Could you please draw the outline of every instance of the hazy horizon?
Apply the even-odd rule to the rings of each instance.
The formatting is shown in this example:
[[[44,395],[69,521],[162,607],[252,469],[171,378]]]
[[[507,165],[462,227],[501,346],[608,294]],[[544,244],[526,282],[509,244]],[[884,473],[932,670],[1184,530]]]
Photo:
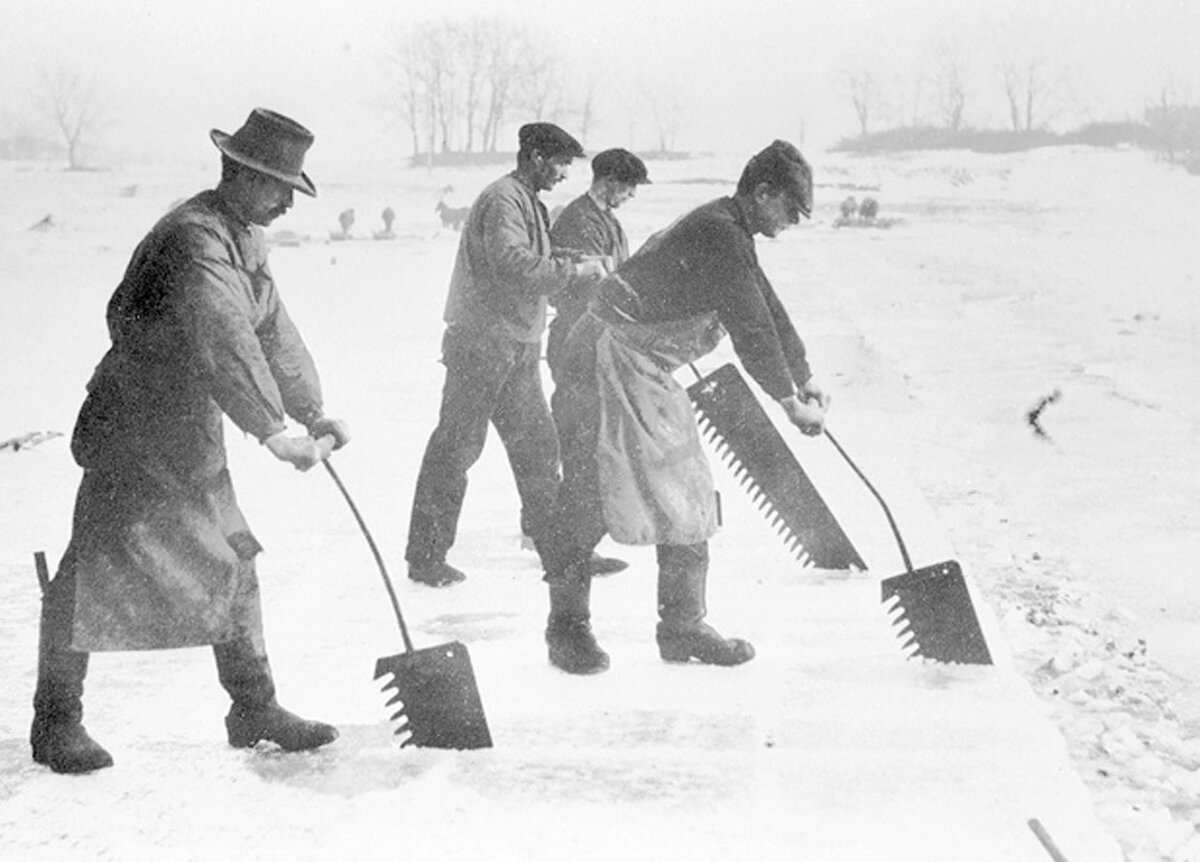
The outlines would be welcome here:
[[[0,45],[0,134],[23,127],[50,132],[37,98],[40,76],[62,67],[96,80],[106,122],[93,141],[100,160],[132,159],[195,161],[211,158],[208,128],[235,129],[254,105],[273,107],[312,127],[321,145],[313,159],[368,159],[410,152],[406,127],[379,105],[386,96],[383,58],[388,38],[408,24],[437,18],[502,17],[541,36],[570,64],[566,73],[576,85],[590,75],[599,81],[597,116],[588,145],[651,149],[658,138],[638,94],[648,91],[679,101],[678,149],[741,153],[779,136],[816,149],[859,131],[844,79],[848,71],[868,71],[891,93],[895,114],[904,112],[895,95],[900,84],[930,73],[937,50],[957,51],[967,75],[966,124],[1005,128],[1007,111],[998,65],[1001,49],[1041,62],[1052,123],[1063,127],[1094,119],[1135,119],[1166,87],[1177,101],[1194,101],[1200,93],[1200,55],[1191,43],[1200,29],[1200,8],[1181,1],[1072,0],[1051,4],[1022,0],[920,0],[910,3],[855,0],[834,4],[798,0],[743,3],[715,0],[584,3],[579,0],[520,4],[483,0],[438,5],[364,0],[335,9],[331,3],[215,0],[202,6],[130,0],[99,4],[76,0],[9,0]]]

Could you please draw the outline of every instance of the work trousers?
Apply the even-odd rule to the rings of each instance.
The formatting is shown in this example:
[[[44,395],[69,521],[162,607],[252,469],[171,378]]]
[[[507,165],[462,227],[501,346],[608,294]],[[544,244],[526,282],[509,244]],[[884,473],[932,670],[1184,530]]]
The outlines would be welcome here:
[[[539,375],[540,343],[519,342],[499,332],[450,326],[443,337],[443,363],[447,369],[438,424],[426,447],[415,489],[405,559],[414,566],[443,561],[454,541],[468,482],[467,473],[483,452],[489,424],[494,425],[506,450],[521,502],[521,529],[540,547],[560,483],[558,439]]]

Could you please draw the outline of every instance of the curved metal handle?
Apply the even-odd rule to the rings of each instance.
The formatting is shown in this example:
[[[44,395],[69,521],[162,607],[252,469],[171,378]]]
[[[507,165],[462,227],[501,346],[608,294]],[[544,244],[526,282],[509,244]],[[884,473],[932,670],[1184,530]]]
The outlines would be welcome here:
[[[383,559],[365,523],[348,491],[327,457],[322,463],[338,487],[349,506],[368,544],[377,564],[386,588],[400,628],[406,652],[413,652],[414,648],[407,629],[392,582],[387,572]]]

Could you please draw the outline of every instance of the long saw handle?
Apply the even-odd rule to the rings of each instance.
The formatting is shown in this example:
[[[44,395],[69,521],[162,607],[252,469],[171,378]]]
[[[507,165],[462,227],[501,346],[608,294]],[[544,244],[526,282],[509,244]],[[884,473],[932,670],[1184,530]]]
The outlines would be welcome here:
[[[881,495],[871,482],[829,431],[825,429],[824,434],[851,468],[863,482],[881,506],[895,538],[907,572],[912,574],[913,570],[910,558],[896,522],[889,508]]]
[[[363,518],[345,486],[327,457],[322,462],[348,504],[368,544],[377,564],[386,588],[399,625],[406,652],[413,652],[414,648],[392,583],[381,555]]]

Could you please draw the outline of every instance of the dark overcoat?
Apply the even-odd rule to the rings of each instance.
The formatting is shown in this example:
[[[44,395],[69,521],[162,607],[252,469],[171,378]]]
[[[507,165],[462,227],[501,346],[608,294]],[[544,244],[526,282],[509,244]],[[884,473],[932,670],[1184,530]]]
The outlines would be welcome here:
[[[306,425],[321,414],[321,389],[312,359],[278,295],[269,269],[263,230],[240,219],[214,191],[192,197],[163,217],[139,245],[106,310],[111,346],[94,372],[73,434],[72,452],[84,473],[77,496],[71,540],[60,569],[73,577],[75,588],[72,647],[82,650],[148,649],[202,645],[261,635],[254,557],[261,549],[238,506],[227,467],[223,434],[224,416],[261,441],[285,428],[286,416]]]

